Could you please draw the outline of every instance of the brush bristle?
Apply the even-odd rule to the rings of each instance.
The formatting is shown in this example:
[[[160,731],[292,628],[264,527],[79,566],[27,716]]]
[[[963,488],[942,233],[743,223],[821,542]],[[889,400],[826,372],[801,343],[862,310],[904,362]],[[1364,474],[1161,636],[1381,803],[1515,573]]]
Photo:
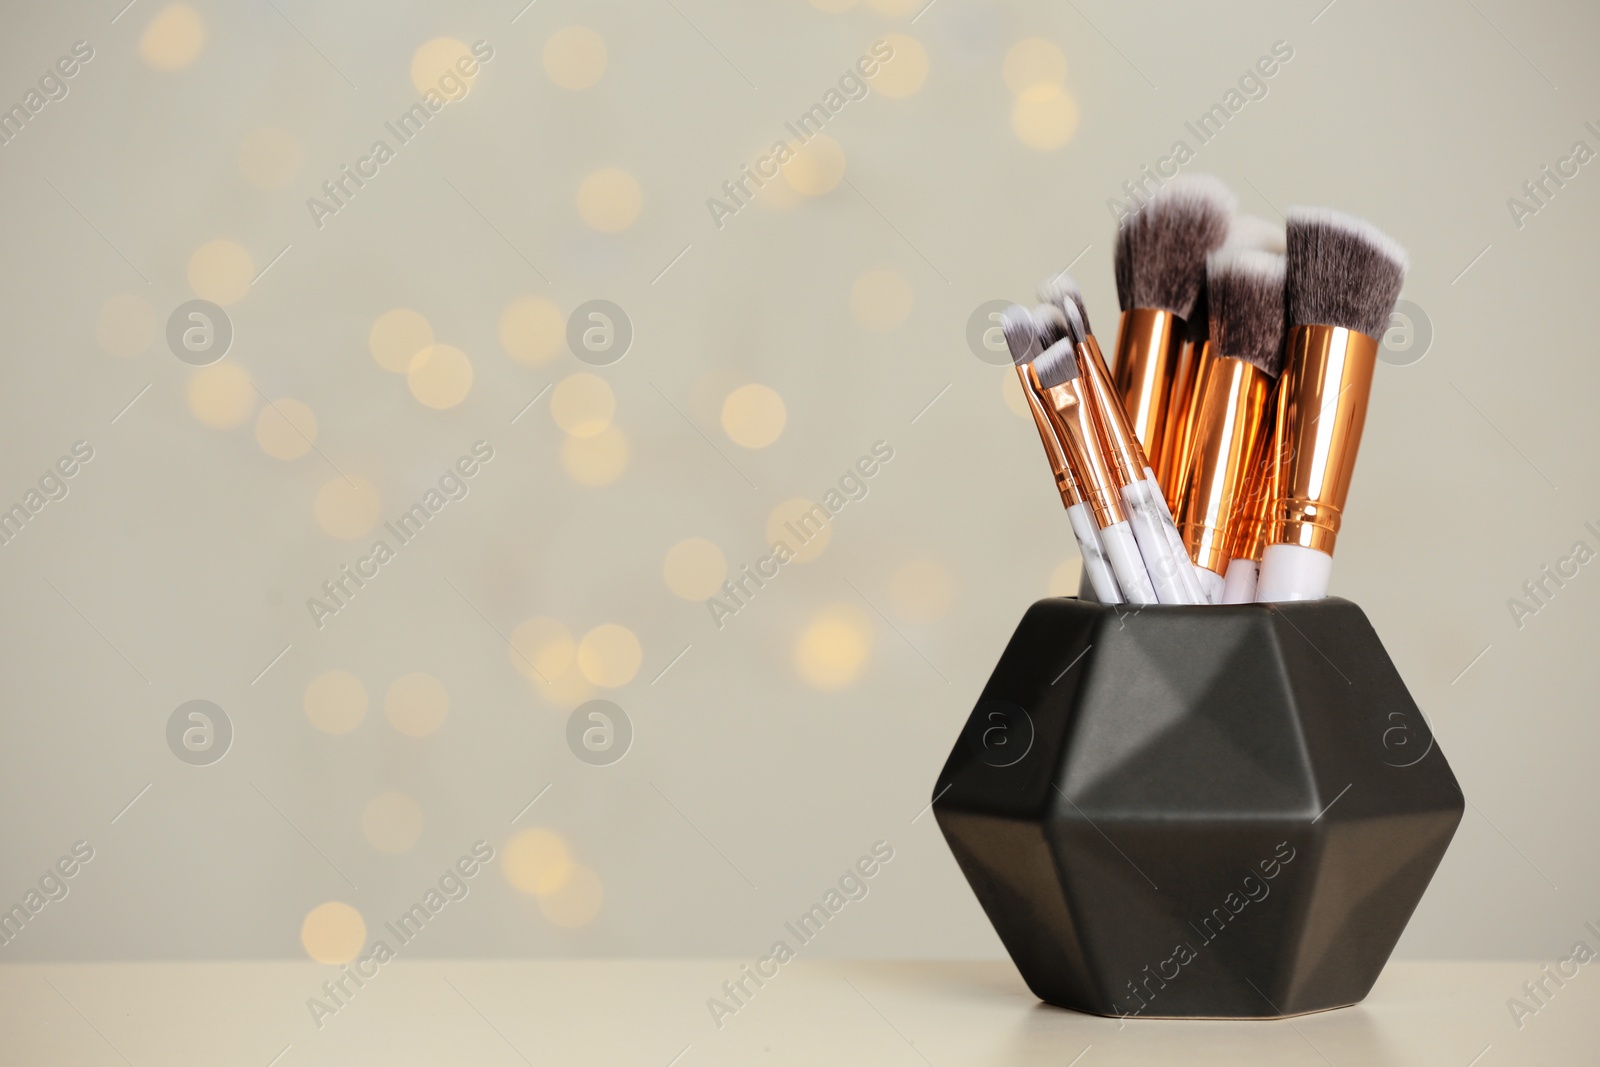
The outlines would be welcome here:
[[[1063,308],[1069,303],[1075,307],[1079,319],[1083,325],[1083,332],[1086,336],[1091,330],[1081,289],[1071,275],[1063,271],[1040,285],[1038,295],[1040,300]]]
[[[1115,241],[1114,264],[1120,309],[1147,308],[1167,311],[1186,319],[1192,314],[1205,272],[1206,256],[1224,243],[1236,201],[1232,193],[1214,177],[1184,174],[1161,188],[1141,210],[1123,219]]]
[[[1033,361],[1034,368],[1039,377],[1041,386],[1047,389],[1066,384],[1079,376],[1079,368],[1072,343],[1064,339],[1055,343]]]
[[[1238,215],[1232,219],[1223,248],[1253,248],[1282,255],[1286,254],[1286,233],[1283,225],[1253,215]]]
[[[1378,339],[1385,331],[1405,277],[1407,258],[1402,246],[1362,219],[1326,208],[1291,208],[1287,217],[1287,272],[1286,287],[1289,322],[1293,325],[1323,325],[1341,327]]]
[[[1052,304],[1040,304],[1031,312],[1040,350],[1046,350],[1059,341],[1068,336],[1069,324],[1061,308]]]
[[[1206,284],[1211,320],[1211,342],[1218,355],[1246,360],[1274,379],[1282,372],[1286,326],[1284,297],[1285,281],[1285,257],[1258,249],[1224,248],[1209,257]]]
[[[1001,313],[1001,325],[1004,337],[1014,363],[1019,364],[1030,362],[1040,352],[1034,319],[1029,311],[1019,305],[1011,305]]]

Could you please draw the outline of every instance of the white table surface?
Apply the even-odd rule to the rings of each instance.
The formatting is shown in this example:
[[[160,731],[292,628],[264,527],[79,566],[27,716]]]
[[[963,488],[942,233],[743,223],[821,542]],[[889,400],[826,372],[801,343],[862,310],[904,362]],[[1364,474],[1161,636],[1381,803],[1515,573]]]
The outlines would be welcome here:
[[[317,1028],[306,1002],[337,969],[297,961],[0,965],[0,1064],[140,1067],[464,1064],[626,1064],[650,1067],[698,1067],[705,1064],[1039,1065],[1185,1064],[1369,1067],[1388,1064],[1496,1067],[1507,1064],[1600,1065],[1600,963],[1584,967],[1518,1030],[1506,1005],[1542,968],[1534,962],[1455,963],[1393,962],[1363,1005],[1280,1022],[1129,1021],[1125,1024],[1043,1006],[1030,995],[1008,962],[851,962],[799,959],[788,964],[718,1030],[705,1004],[745,961],[392,961]]]

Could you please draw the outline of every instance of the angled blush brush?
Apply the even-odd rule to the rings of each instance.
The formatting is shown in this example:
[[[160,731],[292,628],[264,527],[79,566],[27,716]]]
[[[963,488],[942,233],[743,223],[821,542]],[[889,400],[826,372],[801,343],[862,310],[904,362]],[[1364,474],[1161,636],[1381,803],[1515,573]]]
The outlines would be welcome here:
[[[1287,217],[1286,298],[1289,318],[1288,361],[1280,385],[1275,421],[1270,511],[1264,529],[1257,601],[1316,600],[1326,595],[1335,545],[1360,442],[1380,338],[1389,320],[1405,276],[1406,256],[1400,245],[1363,220],[1327,209],[1292,208]]]

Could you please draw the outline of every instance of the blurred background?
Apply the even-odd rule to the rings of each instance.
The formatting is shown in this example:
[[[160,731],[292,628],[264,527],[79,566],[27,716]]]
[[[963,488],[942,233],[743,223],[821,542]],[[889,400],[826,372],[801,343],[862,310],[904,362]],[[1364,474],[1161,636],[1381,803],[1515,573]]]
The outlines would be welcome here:
[[[356,3],[111,1],[10,7],[0,39],[0,266],[6,387],[0,394],[0,592],[3,596],[0,905],[27,912],[6,927],[0,960],[354,958],[432,890],[450,899],[401,951],[413,956],[756,956],[880,840],[894,856],[809,954],[997,958],[1004,954],[926,811],[936,774],[1014,625],[1032,600],[1077,589],[1077,553],[989,314],[1071,263],[1103,337],[1115,332],[1110,238],[1129,187],[1185,143],[1184,172],[1220,176],[1252,215],[1323,203],[1368,217],[1410,249],[1412,268],[1378,376],[1333,586],[1370,615],[1455,768],[1471,806],[1398,951],[1412,957],[1555,957],[1579,937],[1600,889],[1594,837],[1600,505],[1588,289],[1600,264],[1600,79],[1591,60],[1600,14],[1591,4],[1345,0],[1188,6],[934,0]],[[751,580],[779,539],[798,555]],[[816,502],[832,514],[795,534]]]

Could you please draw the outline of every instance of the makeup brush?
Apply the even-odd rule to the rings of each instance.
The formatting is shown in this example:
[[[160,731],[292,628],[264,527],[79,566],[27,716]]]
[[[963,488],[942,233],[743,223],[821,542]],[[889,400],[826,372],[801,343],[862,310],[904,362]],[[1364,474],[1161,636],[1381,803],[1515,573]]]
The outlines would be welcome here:
[[[1121,311],[1115,351],[1115,384],[1133,431],[1145,449],[1166,495],[1170,498],[1174,446],[1167,429],[1169,402],[1187,339],[1184,321],[1192,315],[1204,279],[1205,257],[1224,242],[1236,199],[1216,178],[1186,174],[1163,186],[1139,212],[1122,219],[1112,252]]]
[[[1076,363],[1088,385],[1088,394],[1106,453],[1112,462],[1112,472],[1160,604],[1198,604],[1206,600],[1179,537],[1163,495],[1111,383],[1101,352],[1090,328],[1079,288],[1069,275],[1061,273],[1045,287],[1067,327],[1067,337],[1073,344]]]
[[[1230,560],[1225,576],[1222,603],[1231,605],[1255,602],[1262,544],[1262,532],[1270,506],[1273,438],[1276,392],[1269,396],[1263,420],[1263,432],[1249,470],[1243,499],[1235,510],[1228,534]]]
[[[1361,437],[1380,338],[1386,328],[1404,280],[1407,255],[1397,243],[1365,221],[1327,208],[1292,208],[1287,217],[1286,300],[1289,320],[1288,363],[1280,384],[1274,431],[1272,501],[1264,532],[1257,601],[1315,600],[1326,595],[1336,540]]]
[[[1088,385],[1081,375],[1072,340],[1062,336],[1027,367],[1045,402],[1047,414],[1075,472],[1082,475],[1081,485],[1094,513],[1102,544],[1120,589],[1127,602],[1141,605],[1158,603],[1157,593],[1149,575],[1136,536],[1126,514],[1119,486],[1114,478],[1112,460],[1106,454]],[[1050,335],[1050,331],[1041,331],[1041,340]]]
[[[1036,376],[1030,375],[1029,366],[1041,351],[1033,317],[1025,308],[1015,305],[1001,313],[1002,330],[1031,413],[1033,417],[1078,545],[1083,563],[1084,582],[1080,582],[1080,599],[1091,599],[1108,604],[1122,604],[1123,599],[1101,541],[1099,526],[1046,411]],[[1093,597],[1083,597],[1085,582]]]
[[[1185,466],[1179,478],[1178,529],[1188,554],[1198,568],[1208,603],[1221,603],[1232,554],[1229,533],[1237,511],[1244,505],[1251,469],[1266,427],[1264,420],[1268,397],[1282,371],[1285,324],[1284,291],[1285,262],[1283,256],[1248,248],[1225,248],[1209,257],[1206,282],[1211,316],[1210,335],[1199,361],[1201,375],[1196,392]]]

